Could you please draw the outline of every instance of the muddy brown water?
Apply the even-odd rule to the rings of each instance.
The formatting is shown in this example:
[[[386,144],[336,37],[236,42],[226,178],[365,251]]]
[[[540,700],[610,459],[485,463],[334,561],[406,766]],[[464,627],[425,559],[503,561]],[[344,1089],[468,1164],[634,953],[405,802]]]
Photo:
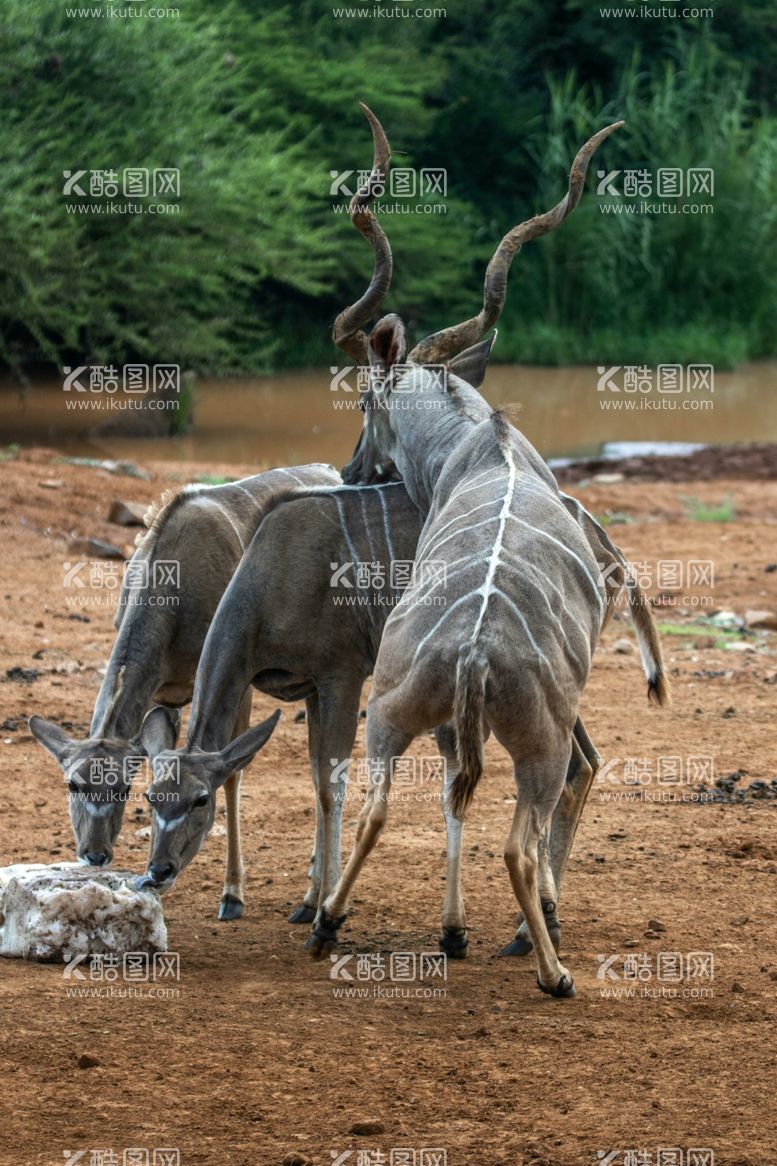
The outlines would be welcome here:
[[[37,380],[23,393],[9,381],[0,383],[0,443],[50,444],[72,455],[98,455],[122,458],[273,465],[325,461],[341,467],[351,454],[361,424],[357,388],[331,390],[328,369],[283,372],[255,378],[198,381],[195,390],[194,428],[188,435],[173,438],[127,436],[101,431],[106,421],[115,426],[117,414],[104,395],[64,393],[61,380]],[[512,405],[511,418],[547,458],[597,455],[605,443],[625,441],[716,443],[777,440],[777,362],[762,362],[715,375],[712,391],[702,388],[675,395],[659,393],[656,382],[647,393],[598,388],[599,374],[594,366],[554,369],[499,364],[490,369],[484,391],[490,403]],[[623,387],[623,368],[611,375],[610,384]]]

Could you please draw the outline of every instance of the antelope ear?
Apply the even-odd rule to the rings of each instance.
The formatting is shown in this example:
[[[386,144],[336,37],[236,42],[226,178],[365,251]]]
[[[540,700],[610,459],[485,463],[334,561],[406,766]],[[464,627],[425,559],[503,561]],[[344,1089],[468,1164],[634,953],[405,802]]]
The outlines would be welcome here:
[[[404,363],[407,352],[407,347],[405,327],[401,319],[396,314],[391,314],[382,318],[375,326],[369,338],[369,357],[371,366],[380,366],[387,372],[396,364]]]
[[[152,760],[158,754],[175,748],[181,717],[181,709],[171,709],[161,706],[156,706],[150,710],[144,719],[140,735],[140,743],[147,756]]]
[[[37,715],[33,715],[28,720],[28,726],[33,736],[49,753],[53,755],[59,764],[64,767],[77,742],[55,724]]]
[[[474,388],[479,389],[483,382],[492,348],[497,336],[496,330],[487,338],[472,346],[450,360],[447,366],[448,370]]]
[[[262,723],[245,731],[218,754],[219,770],[215,783],[217,787],[223,784],[231,774],[247,766],[259,750],[264,746],[271,736],[281,716],[280,708]]]

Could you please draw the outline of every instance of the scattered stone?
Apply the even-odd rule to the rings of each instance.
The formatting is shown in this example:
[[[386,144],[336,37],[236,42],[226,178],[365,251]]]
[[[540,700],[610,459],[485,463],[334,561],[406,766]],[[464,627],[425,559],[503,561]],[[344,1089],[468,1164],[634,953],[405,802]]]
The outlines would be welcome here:
[[[650,929],[656,932],[665,932],[667,929],[666,924],[662,921],[658,919],[650,919],[647,924],[648,929]]]
[[[145,504],[129,501],[114,500],[110,506],[108,514],[108,521],[114,524],[126,527],[144,525],[144,517],[148,508]]]
[[[745,915],[735,917],[730,920],[730,924],[733,926],[743,926],[749,922],[749,916]]]
[[[740,622],[739,618],[734,612],[722,610],[716,613],[709,618],[709,622],[716,627],[729,628],[734,628],[739,626]]]
[[[598,484],[607,485],[622,483],[625,479],[625,474],[618,472],[602,472],[594,475],[592,480]]]
[[[97,1057],[91,1054],[81,1054],[77,1060],[77,1066],[81,1069],[87,1069],[101,1066],[102,1064],[101,1060]]]
[[[635,653],[635,647],[632,641],[626,638],[622,638],[615,641],[612,646],[612,651],[617,654],[631,655]]]
[[[723,719],[730,719],[736,716],[736,708],[733,706],[728,706],[721,715]]]
[[[623,941],[623,948],[633,948],[637,946],[639,941],[635,939],[630,938]]]
[[[40,675],[39,671],[35,669],[27,669],[17,666],[5,671],[5,679],[16,682],[31,683],[37,681]]]
[[[756,629],[764,629],[773,631],[777,630],[777,613],[765,610],[747,610],[744,617],[746,627]]]
[[[302,709],[297,711],[294,716],[293,721],[295,723],[304,723],[306,720],[306,710]]]
[[[735,651],[751,653],[757,651],[753,644],[746,641],[732,641],[725,644],[726,649]]]
[[[68,548],[71,553],[99,558],[124,560],[125,556],[123,551],[113,544],[91,538],[75,538],[68,544]]]
[[[64,481],[61,479],[45,479],[38,482],[38,485],[43,488],[55,490],[61,489],[64,485]]]
[[[286,1154],[282,1160],[282,1166],[313,1166],[313,1160],[304,1155],[294,1151]]]
[[[384,1131],[384,1126],[382,1122],[376,1119],[364,1120],[354,1122],[350,1128],[349,1132],[354,1135],[359,1136],[365,1136],[382,1134]]]
[[[660,938],[660,934],[659,932],[649,928],[644,931],[643,936],[650,939]]]
[[[731,988],[732,993],[744,994],[746,990],[743,985],[736,981],[732,983]]]

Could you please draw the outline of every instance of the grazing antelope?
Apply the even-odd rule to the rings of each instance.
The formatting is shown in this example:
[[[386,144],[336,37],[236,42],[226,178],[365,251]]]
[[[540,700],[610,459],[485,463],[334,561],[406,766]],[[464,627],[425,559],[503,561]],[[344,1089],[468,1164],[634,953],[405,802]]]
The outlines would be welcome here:
[[[371,371],[362,435],[344,480],[368,481],[389,462],[395,466],[425,519],[415,562],[445,563],[444,581],[418,572],[388,619],[377,658],[367,720],[367,750],[371,772],[379,775],[361,812],[354,848],[338,885],[319,910],[307,947],[318,958],[333,948],[356,877],[385,824],[392,763],[420,733],[453,721],[458,760],[445,785],[449,811],[460,822],[483,772],[483,740],[491,731],[512,757],[518,797],[504,857],[537,961],[539,988],[554,996],[574,995],[573,977],[558,959],[545,917],[554,914],[558,892],[547,841],[549,824],[565,788],[580,700],[599,636],[608,614],[608,593],[586,532],[595,522],[578,503],[572,515],[553,478],[530,443],[453,371],[442,386],[426,365],[439,364],[465,349],[471,359],[490,346],[480,338],[501,313],[510,261],[521,243],[553,230],[579,202],[591,154],[616,125],[594,134],[574,159],[567,194],[555,208],[512,229],[497,248],[486,273],[483,310],[471,319],[426,339],[407,354],[404,326],[396,315],[383,318],[368,339]],[[635,581],[628,579],[629,598],[647,676],[649,698],[662,705],[669,697],[655,626]],[[454,938],[466,927],[461,893],[452,893],[445,928]],[[443,612],[427,603],[435,592],[445,597]],[[607,540],[622,568],[624,560]]]
[[[140,749],[139,736],[145,713],[156,701],[179,709],[191,699],[196,667],[210,620],[237,564],[272,500],[292,486],[328,485],[341,481],[338,473],[330,466],[314,465],[269,471],[234,483],[214,487],[190,485],[165,504],[151,509],[147,517],[149,528],[141,537],[124,579],[115,624],[118,632],[93,712],[88,738],[76,740],[50,721],[32,715],[28,724],[35,739],[54,756],[66,775],[69,792],[69,809],[79,861],[99,867],[111,862]],[[240,772],[233,772],[226,782],[228,843],[225,882],[219,910],[221,920],[237,919],[243,910],[243,875],[238,816]],[[248,691],[237,704],[228,739],[243,733],[248,727],[252,694]],[[115,784],[105,780],[105,769],[116,775]],[[176,573],[162,569],[171,563],[178,564]],[[140,574],[144,586],[134,586]]]
[[[311,761],[319,806],[312,884],[291,922],[310,922],[339,877],[340,823],[348,763],[356,733],[359,698],[364,680],[371,672],[386,619],[399,597],[398,590],[375,586],[361,592],[362,605],[340,605],[331,585],[332,567],[346,562],[368,562],[378,568],[377,577],[390,581],[392,562],[413,560],[422,520],[401,483],[359,487],[290,489],[265,516],[219,605],[201,654],[186,745],[175,752],[175,726],[162,708],[150,712],[142,735],[155,775],[148,795],[156,810],[145,884],[167,890],[200,849],[210,827],[216,790],[226,772],[229,724],[248,684],[281,700],[307,700]],[[365,212],[377,177],[387,172],[389,146],[375,117],[363,106],[373,129],[374,156],[372,177],[350,204],[351,220],[372,244],[375,255],[373,278],[363,298],[337,317],[332,339],[358,364],[367,364],[369,350],[360,326],[376,312],[390,284],[391,256],[385,236]],[[552,827],[552,864],[558,885],[598,758],[581,722],[577,722],[566,797]],[[455,900],[460,880],[460,823],[446,810],[449,856],[447,899]],[[488,348],[452,359],[449,367],[475,387],[482,383]],[[603,531],[592,521],[588,534],[603,566],[615,561]],[[437,746],[449,765],[456,762],[455,737],[449,725],[436,729]],[[467,936],[452,929],[444,931],[442,944],[452,955],[464,955]],[[532,950],[521,934],[509,954]],[[489,417],[489,407],[473,391],[473,404]],[[545,476],[548,472],[537,455],[535,468]],[[565,500],[576,511],[578,502]]]

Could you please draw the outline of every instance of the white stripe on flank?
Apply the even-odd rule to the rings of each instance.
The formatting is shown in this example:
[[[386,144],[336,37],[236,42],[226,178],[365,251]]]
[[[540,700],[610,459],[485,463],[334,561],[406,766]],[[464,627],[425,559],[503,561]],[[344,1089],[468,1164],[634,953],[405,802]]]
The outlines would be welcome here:
[[[482,589],[483,603],[471,638],[473,643],[480,634],[502,549],[507,520],[509,516],[518,475],[511,448],[500,445],[500,449],[507,463],[509,471],[507,485],[499,517],[499,525],[492,553],[489,561],[486,578]]]
[[[469,517],[474,513],[484,508],[495,504],[496,500],[493,498],[477,505],[470,510],[462,514],[458,514],[443,525],[439,527],[435,527],[431,535],[433,541],[431,544],[426,541],[418,548],[417,557],[427,556],[441,544],[436,543],[437,537],[455,523]]]
[[[446,608],[435,625],[419,642],[416,648],[411,666],[412,667],[415,663],[423,647],[430,638],[435,635],[446,618],[450,615],[460,606],[469,599],[474,597],[479,593],[476,591],[472,591],[460,597],[449,607]],[[393,612],[390,618],[393,619]]]
[[[359,562],[359,558],[351,539],[346,525],[344,512],[341,501],[335,494],[335,499],[340,525],[348,547],[349,553],[352,557],[351,561],[355,564]]]
[[[279,473],[285,474],[290,477],[299,485],[303,486],[307,484],[289,469],[285,467],[279,467],[278,470]]]
[[[603,599],[597,584],[588,568],[579,555],[568,547],[559,539],[545,531],[535,527],[514,515],[508,515],[512,520],[530,530],[534,533],[543,537],[554,543],[579,564],[590,583],[596,598],[600,611],[603,607]]]
[[[503,599],[509,606],[522,625],[529,641],[535,653],[540,660],[550,668],[547,658],[540,648],[533,636],[529,628],[528,622],[510,597],[497,586],[493,590],[493,594]]]
[[[215,506],[222,512],[234,531],[241,547],[241,551],[245,552],[245,544],[241,532],[232,517],[222,504],[212,497],[208,497],[208,501]]]
[[[377,561],[378,557],[375,550],[370,529],[369,517],[367,512],[365,495],[362,493],[360,497],[360,504],[370,552],[371,558],[373,562]]]
[[[388,517],[388,513],[385,500],[383,493],[379,491],[378,494],[383,516],[384,530],[387,548],[389,552],[389,558],[390,562],[394,561],[395,557],[393,545],[391,537],[390,528]]]

